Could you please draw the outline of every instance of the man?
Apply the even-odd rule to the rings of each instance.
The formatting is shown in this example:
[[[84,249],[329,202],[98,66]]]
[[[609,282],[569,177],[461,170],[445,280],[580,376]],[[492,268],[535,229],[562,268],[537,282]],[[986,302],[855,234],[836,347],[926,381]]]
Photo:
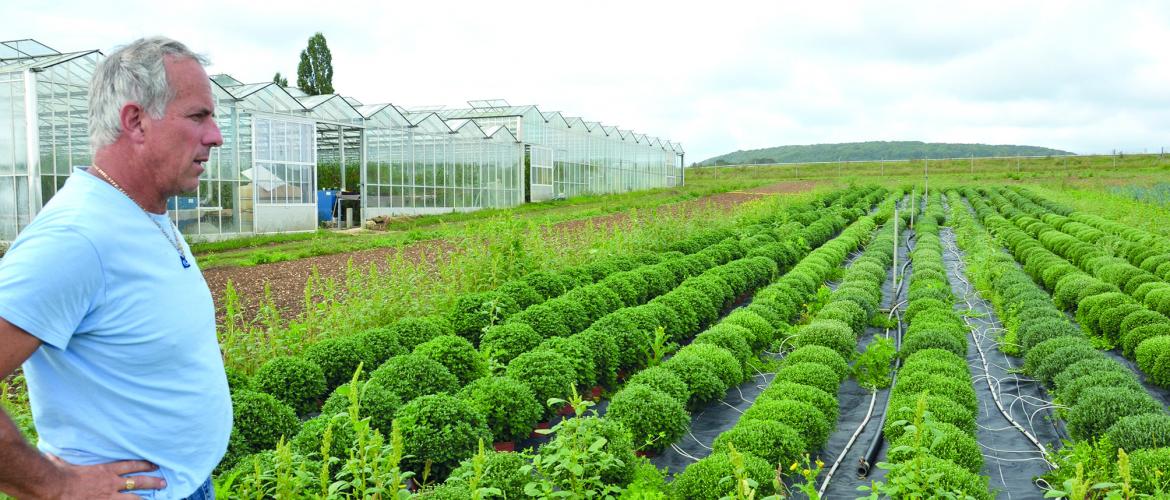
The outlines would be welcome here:
[[[78,169],[17,239],[0,263],[0,377],[6,377],[23,363],[40,452],[26,444],[8,416],[0,411],[0,491],[21,498],[211,498],[210,474],[226,450],[231,426],[231,403],[215,331],[214,309],[210,292],[184,240],[166,214],[166,198],[195,190],[211,149],[223,141],[213,117],[215,103],[203,65],[206,61],[176,41],[159,37],[139,40],[114,52],[97,67],[90,89],[90,136],[95,155],[92,167]]]

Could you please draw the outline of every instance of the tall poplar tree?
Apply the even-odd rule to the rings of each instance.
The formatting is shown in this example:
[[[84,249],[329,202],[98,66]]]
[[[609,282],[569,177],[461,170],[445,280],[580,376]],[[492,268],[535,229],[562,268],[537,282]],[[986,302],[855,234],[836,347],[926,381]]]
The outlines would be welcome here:
[[[300,53],[300,60],[297,71],[297,85],[301,90],[310,95],[333,94],[334,90],[332,85],[333,71],[331,53],[327,45],[326,40],[322,33],[318,32],[308,39],[308,46]]]

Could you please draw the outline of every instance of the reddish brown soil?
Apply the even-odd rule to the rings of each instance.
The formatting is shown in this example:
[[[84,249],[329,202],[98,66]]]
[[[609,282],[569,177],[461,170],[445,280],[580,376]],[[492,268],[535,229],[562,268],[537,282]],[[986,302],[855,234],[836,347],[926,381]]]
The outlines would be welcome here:
[[[384,270],[388,258],[397,258],[398,248],[376,249],[301,259],[247,267],[227,267],[204,270],[204,275],[221,315],[225,286],[230,279],[239,296],[244,297],[245,317],[253,317],[267,283],[274,303],[284,317],[293,317],[303,309],[305,285],[315,267],[321,277],[343,280],[350,258],[358,269],[368,269],[372,263]],[[659,207],[659,215],[682,217],[699,208],[712,206],[727,212],[743,203],[770,195],[801,192],[812,189],[814,182],[800,182],[785,182],[756,188],[748,192],[729,192]],[[627,214],[619,213],[558,223],[549,228],[550,236],[571,243],[583,231],[609,230],[630,224]],[[445,258],[458,249],[449,240],[437,239],[417,242],[403,247],[404,259],[414,264],[424,260],[431,262]]]

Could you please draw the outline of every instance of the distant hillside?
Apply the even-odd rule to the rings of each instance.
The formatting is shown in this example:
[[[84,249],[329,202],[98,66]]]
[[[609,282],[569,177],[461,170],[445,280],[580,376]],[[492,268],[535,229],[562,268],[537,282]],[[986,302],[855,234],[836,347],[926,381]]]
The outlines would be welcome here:
[[[842,161],[897,160],[931,158],[958,158],[975,157],[1072,155],[1070,152],[1035,146],[972,144],[928,143],[917,141],[872,141],[870,142],[805,145],[793,145],[734,152],[714,157],[698,163],[704,165],[823,162]]]

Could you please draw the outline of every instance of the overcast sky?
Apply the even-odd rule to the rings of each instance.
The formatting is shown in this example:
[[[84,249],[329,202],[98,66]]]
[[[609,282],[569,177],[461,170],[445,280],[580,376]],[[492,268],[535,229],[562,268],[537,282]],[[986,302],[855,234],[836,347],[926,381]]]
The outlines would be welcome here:
[[[314,32],[324,32],[333,55],[335,90],[365,103],[464,106],[466,100],[500,98],[681,142],[690,163],[730,151],[783,145],[882,140],[909,140],[1037,145],[1085,153],[1170,149],[1170,1],[856,2],[811,1],[699,2],[406,1],[160,2],[31,1],[5,1],[0,39],[33,38],[63,52],[91,49],[109,50],[140,36],[163,33],[212,58],[210,73],[227,73],[245,82],[268,81],[277,70],[294,82],[299,53]]]

